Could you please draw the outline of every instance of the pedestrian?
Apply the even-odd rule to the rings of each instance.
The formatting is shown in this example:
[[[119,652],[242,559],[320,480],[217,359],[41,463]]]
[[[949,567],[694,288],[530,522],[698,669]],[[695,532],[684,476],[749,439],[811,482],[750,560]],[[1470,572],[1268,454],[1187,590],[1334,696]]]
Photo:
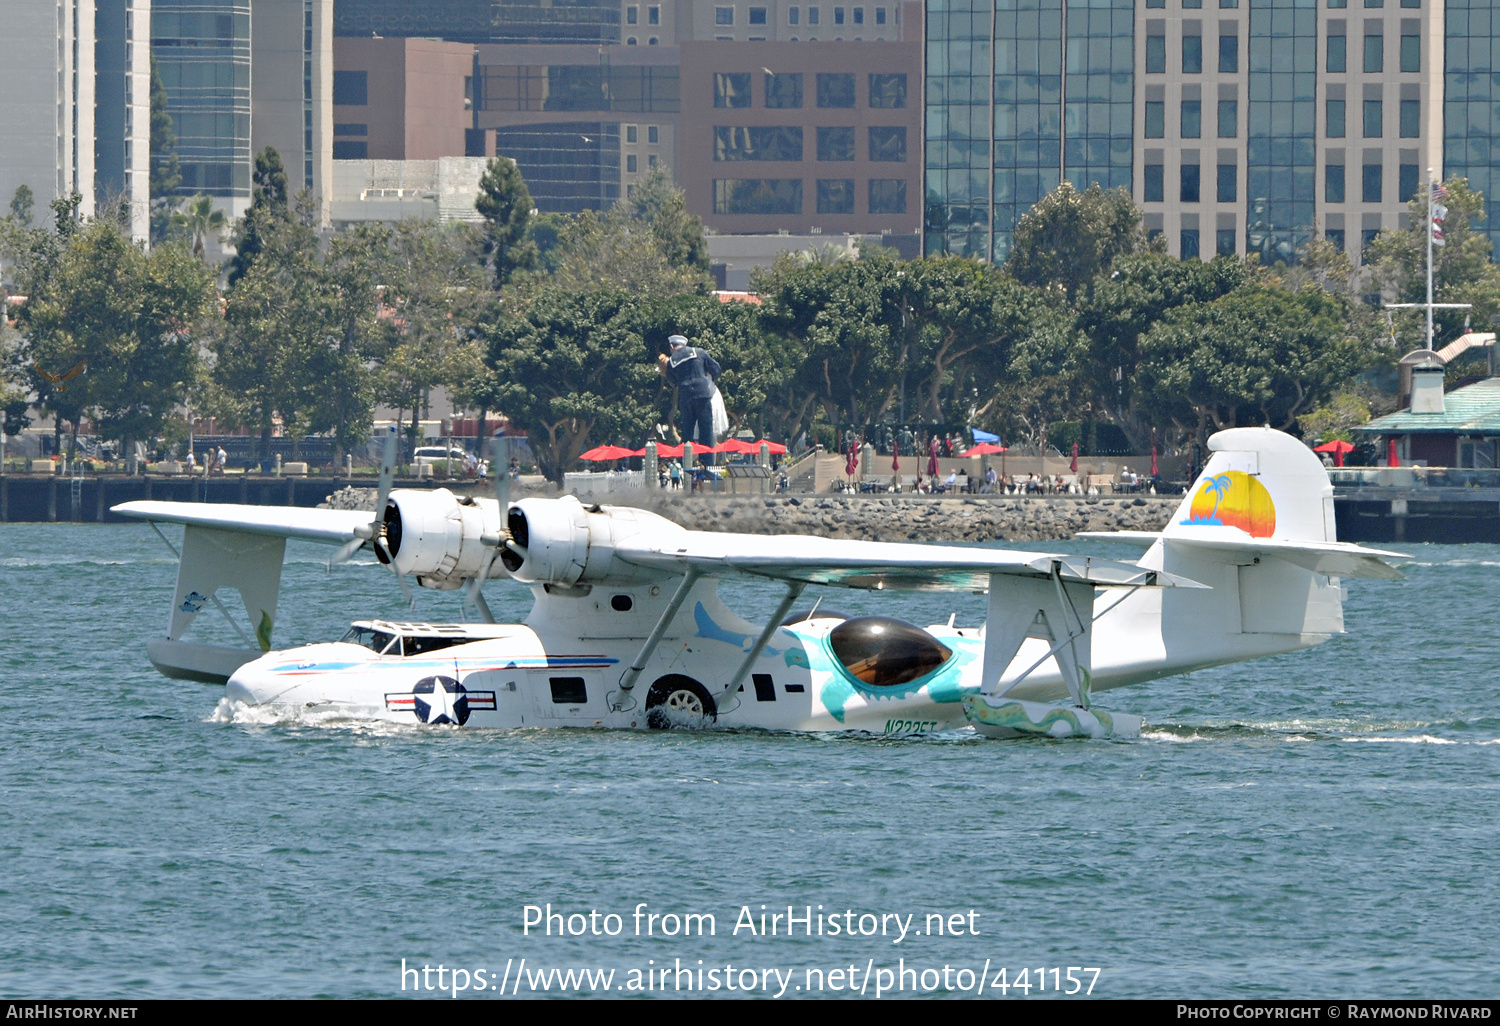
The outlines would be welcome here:
[[[217,449],[216,457],[217,473],[222,476],[225,472],[227,464],[227,453],[220,444]]]
[[[722,372],[720,366],[705,350],[689,345],[687,338],[681,335],[673,335],[668,339],[670,351],[663,366],[667,376],[677,388],[683,440],[709,449],[714,446],[712,403],[716,380]]]
[[[682,482],[682,469],[680,463],[675,461],[670,464],[669,473],[672,489],[680,489]]]
[[[189,450],[187,454],[186,464],[188,474],[191,475],[195,474],[196,470],[196,459],[193,451]]]

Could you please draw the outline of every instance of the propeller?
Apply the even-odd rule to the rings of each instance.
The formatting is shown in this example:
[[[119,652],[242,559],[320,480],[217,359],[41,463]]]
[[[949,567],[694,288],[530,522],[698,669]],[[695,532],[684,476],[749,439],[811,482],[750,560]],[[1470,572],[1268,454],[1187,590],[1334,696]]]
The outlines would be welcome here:
[[[482,594],[482,587],[495,559],[503,547],[509,546],[510,542],[507,526],[507,518],[510,499],[509,451],[510,440],[503,436],[492,439],[491,450],[490,471],[494,480],[499,520],[499,531],[496,536],[484,538],[484,543],[492,548],[479,571],[471,580],[468,587],[468,597],[470,604],[474,606],[483,622],[494,623],[494,618]]]
[[[397,427],[392,425],[385,436],[379,482],[373,517],[369,525],[360,525],[354,529],[355,538],[345,545],[329,560],[328,570],[348,560],[367,543],[376,548],[384,563],[391,566],[396,575],[404,599],[411,608],[415,608],[415,598],[403,575],[395,568],[393,556],[387,543],[384,516],[394,481],[397,446]]]

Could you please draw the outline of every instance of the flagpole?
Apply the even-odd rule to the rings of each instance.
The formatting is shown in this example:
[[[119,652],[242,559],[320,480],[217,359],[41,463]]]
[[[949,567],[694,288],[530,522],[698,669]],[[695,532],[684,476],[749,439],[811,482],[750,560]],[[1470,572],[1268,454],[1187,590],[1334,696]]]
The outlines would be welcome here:
[[[1434,199],[1433,168],[1427,168],[1429,183],[1427,221],[1427,266],[1426,347],[1430,352],[1433,347],[1433,334],[1434,330],[1433,319],[1433,257],[1435,224],[1434,219]]]

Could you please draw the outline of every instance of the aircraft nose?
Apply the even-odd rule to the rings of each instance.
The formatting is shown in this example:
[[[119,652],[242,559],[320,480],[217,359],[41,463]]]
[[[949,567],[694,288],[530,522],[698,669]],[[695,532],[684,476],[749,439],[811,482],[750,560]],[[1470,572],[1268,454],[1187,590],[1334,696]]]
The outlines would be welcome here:
[[[253,669],[247,664],[233,673],[226,685],[226,697],[233,701],[252,706],[266,703],[274,696],[276,689],[271,688],[274,681],[267,679],[269,675]]]
[[[226,686],[226,697],[231,700],[248,705],[259,704],[252,690],[240,676],[236,675],[231,677]]]

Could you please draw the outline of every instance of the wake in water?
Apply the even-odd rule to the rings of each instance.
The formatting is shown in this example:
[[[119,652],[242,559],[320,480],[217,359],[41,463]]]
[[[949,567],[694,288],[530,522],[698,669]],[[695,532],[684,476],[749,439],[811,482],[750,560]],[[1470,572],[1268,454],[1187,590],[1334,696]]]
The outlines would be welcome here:
[[[346,707],[275,705],[252,706],[223,697],[204,722],[245,726],[286,726],[344,730],[381,736],[413,735],[427,730],[452,732],[458,727],[399,723],[380,717],[376,710],[350,709]]]
[[[1142,731],[1142,739],[1170,743],[1186,743],[1223,740],[1265,740],[1293,743],[1322,741],[1456,745],[1500,745],[1500,721],[1488,718],[1472,721],[1458,720],[1449,722],[1407,721],[1374,722],[1343,718],[1318,718],[1260,722],[1193,725],[1183,724],[1157,725]],[[1478,730],[1482,736],[1462,736]],[[1461,736],[1443,736],[1451,731]]]

